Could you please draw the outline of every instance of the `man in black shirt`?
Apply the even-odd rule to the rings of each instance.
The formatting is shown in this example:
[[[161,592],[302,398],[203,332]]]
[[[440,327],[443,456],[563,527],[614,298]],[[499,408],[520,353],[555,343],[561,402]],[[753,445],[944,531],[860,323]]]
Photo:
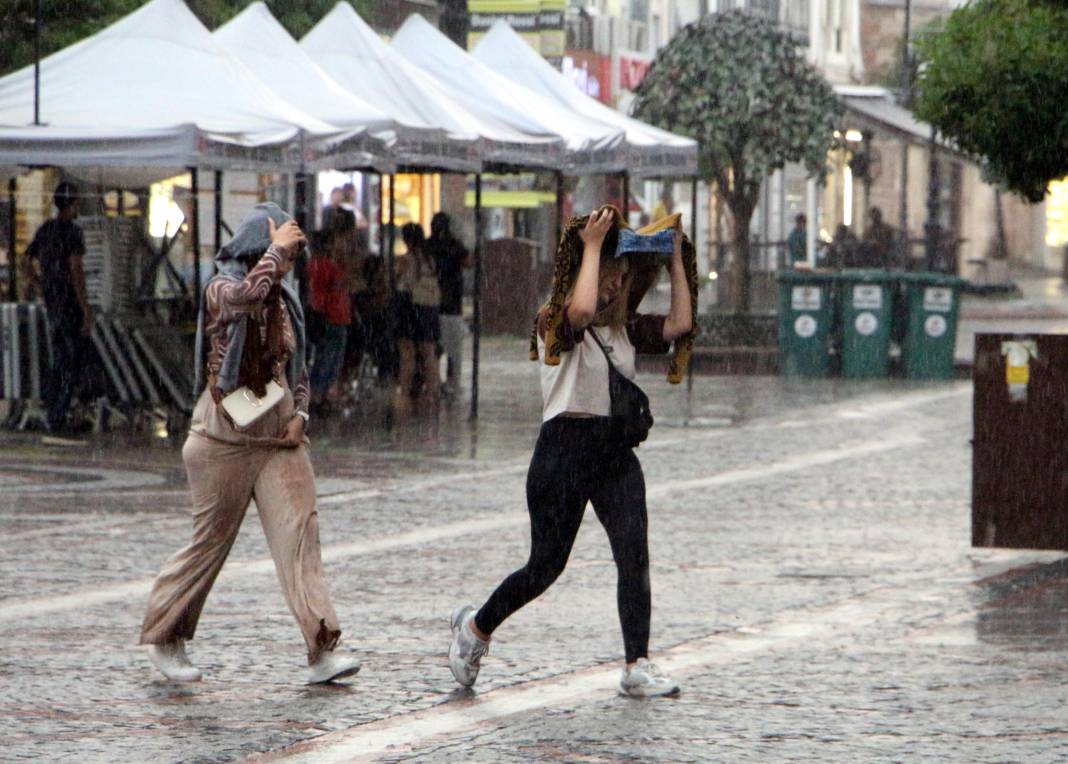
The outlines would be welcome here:
[[[71,183],[63,182],[55,190],[54,201],[59,213],[39,228],[27,252],[39,279],[51,329],[53,363],[44,391],[49,432],[59,432],[65,429],[67,412],[80,374],[83,370],[87,340],[91,330],[93,318],[87,298],[83,265],[85,246],[82,230],[73,222],[77,215],[77,190]]]
[[[463,292],[463,269],[470,266],[469,254],[460,241],[451,233],[449,216],[442,212],[437,212],[431,220],[431,235],[426,243],[427,252],[435,261],[441,293],[440,312],[441,340],[444,352],[448,359],[447,378],[445,390],[446,394],[454,394],[459,387],[466,327],[462,314]]]

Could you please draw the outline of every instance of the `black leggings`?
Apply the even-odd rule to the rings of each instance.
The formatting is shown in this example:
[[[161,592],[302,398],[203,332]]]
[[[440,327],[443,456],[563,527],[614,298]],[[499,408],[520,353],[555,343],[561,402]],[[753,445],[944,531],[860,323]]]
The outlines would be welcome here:
[[[614,445],[609,438],[607,418],[556,418],[543,424],[527,476],[527,497],[532,539],[529,559],[525,566],[508,576],[478,611],[475,624],[484,633],[491,634],[507,617],[544,592],[564,570],[588,501],[592,502],[595,512],[607,532],[618,573],[617,598],[627,663],[647,656],[651,603],[644,476],[634,451]]]

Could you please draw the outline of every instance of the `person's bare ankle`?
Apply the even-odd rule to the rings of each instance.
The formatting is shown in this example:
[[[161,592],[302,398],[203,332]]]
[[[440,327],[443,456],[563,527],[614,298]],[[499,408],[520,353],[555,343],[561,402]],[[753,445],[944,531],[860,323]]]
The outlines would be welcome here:
[[[492,636],[483,633],[477,626],[473,618],[469,620],[469,627],[473,635],[483,642],[489,642]]]

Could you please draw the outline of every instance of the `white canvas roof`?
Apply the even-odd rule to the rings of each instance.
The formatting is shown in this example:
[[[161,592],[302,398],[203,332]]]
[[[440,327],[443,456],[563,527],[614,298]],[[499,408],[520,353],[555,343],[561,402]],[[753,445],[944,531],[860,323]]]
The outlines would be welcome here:
[[[300,133],[321,136],[338,133],[338,129],[288,104],[224,49],[181,0],[153,0],[100,32],[41,61],[40,116],[46,128],[32,126],[34,78],[32,65],[0,79],[0,163],[102,166],[121,160],[128,166],[153,164],[179,168],[192,164],[204,167],[270,167],[277,170],[300,161],[300,155],[284,149]]]
[[[506,22],[498,20],[473,50],[473,57],[510,80],[577,112],[624,130],[629,150],[629,170],[632,175],[649,177],[690,176],[697,173],[697,143],[691,139],[679,136],[629,117],[586,95],[528,45]]]
[[[388,172],[396,162],[409,163],[427,158],[415,156],[426,149],[426,143],[438,144],[446,138],[444,132],[428,125],[416,123],[405,125],[342,86],[325,72],[289,34],[275,18],[262,0],[258,0],[212,34],[218,42],[284,99],[319,119],[353,132],[342,142],[331,141],[319,146],[322,156],[314,163],[326,167],[344,167],[371,166]],[[360,140],[360,134],[374,138]],[[471,163],[466,161],[461,168],[467,168]]]
[[[562,142],[556,137],[527,135],[504,123],[471,111],[459,103],[435,80],[387,45],[358,15],[349,3],[339,2],[300,42],[301,46],[325,71],[342,85],[399,121],[410,124],[428,124],[446,130],[452,138],[477,142],[478,155],[483,161],[554,169],[562,163]]]
[[[560,136],[566,143],[567,172],[574,174],[617,172],[626,169],[626,151],[623,132],[620,128],[586,115],[555,99],[547,98],[511,81],[470,55],[418,14],[412,14],[392,39],[392,47],[437,80],[454,99],[479,114],[504,123],[528,134]]]

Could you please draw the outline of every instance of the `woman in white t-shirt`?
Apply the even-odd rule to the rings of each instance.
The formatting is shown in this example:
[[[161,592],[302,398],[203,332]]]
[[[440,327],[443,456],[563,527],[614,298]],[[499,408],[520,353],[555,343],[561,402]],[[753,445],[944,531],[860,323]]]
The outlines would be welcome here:
[[[559,364],[540,363],[544,419],[527,477],[527,496],[533,537],[528,563],[507,577],[480,608],[462,606],[452,615],[453,640],[448,658],[456,681],[465,686],[473,685],[493,632],[510,615],[544,592],[564,570],[588,500],[607,532],[618,571],[617,599],[624,640],[626,663],[619,687],[624,694],[645,697],[677,693],[678,685],[648,660],[651,603],[644,476],[635,452],[614,438],[610,421],[609,371],[606,352],[619,372],[633,379],[636,352],[666,352],[672,341],[692,331],[691,294],[681,252],[681,235],[676,231],[670,248],[671,306],[668,316],[639,316],[628,313],[632,258],[612,246],[603,246],[610,231],[618,241],[618,214],[608,208],[590,215],[578,234],[582,242],[582,261],[566,295],[559,325],[552,330],[553,351],[559,351]],[[538,357],[547,360],[546,337],[551,312],[549,304],[538,314]]]

